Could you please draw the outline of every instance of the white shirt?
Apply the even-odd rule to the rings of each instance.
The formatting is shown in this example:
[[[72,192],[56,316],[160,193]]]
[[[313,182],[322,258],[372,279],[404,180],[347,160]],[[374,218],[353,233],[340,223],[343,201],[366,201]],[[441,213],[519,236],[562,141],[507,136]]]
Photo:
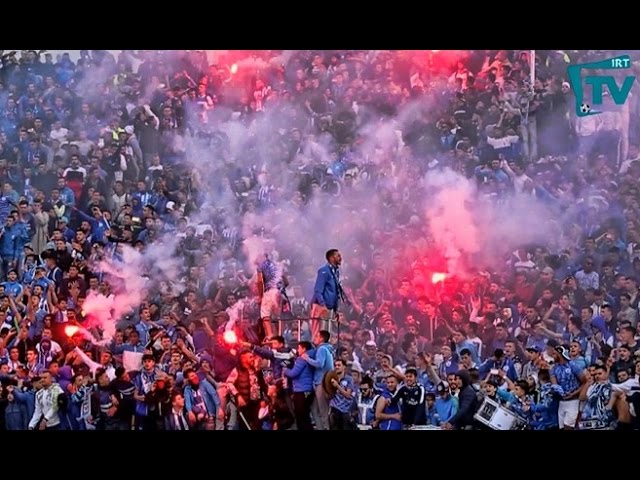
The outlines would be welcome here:
[[[636,376],[625,381],[619,384],[611,384],[613,391],[619,391],[623,392],[628,393],[630,392],[632,388],[640,388],[639,376],[637,374]]]
[[[172,410],[173,417],[175,424],[175,429],[178,430],[189,430],[189,427],[187,419],[185,417],[183,412],[177,412],[174,410]],[[182,420],[182,424],[181,425],[180,420]],[[184,428],[181,427],[184,426]]]
[[[50,352],[52,356],[57,356],[62,350],[61,346],[56,342],[52,340],[50,340],[51,346]],[[41,345],[39,342],[36,348],[38,352],[42,352]]]
[[[517,143],[520,137],[516,136],[504,136],[506,137],[497,138],[491,137],[487,137],[487,143],[493,147],[494,149],[498,149],[510,147],[512,143]]]
[[[60,420],[58,412],[58,404],[57,399],[60,394],[63,394],[63,392],[58,384],[54,384],[47,388],[42,388],[36,393],[34,413],[29,423],[29,429],[36,429],[41,420],[44,419],[47,427],[54,427],[60,424]]]
[[[68,134],[68,129],[62,127],[56,130],[52,130],[50,134],[50,138],[53,140],[59,140],[61,144],[66,143]]]

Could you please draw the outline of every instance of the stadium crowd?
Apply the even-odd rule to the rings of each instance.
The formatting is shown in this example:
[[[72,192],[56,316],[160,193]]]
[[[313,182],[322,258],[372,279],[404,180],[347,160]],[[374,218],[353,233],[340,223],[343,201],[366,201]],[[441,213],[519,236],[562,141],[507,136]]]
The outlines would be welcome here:
[[[640,260],[640,149],[638,95],[619,107],[605,94],[602,114],[577,118],[566,66],[615,54],[595,51],[536,51],[535,82],[530,83],[530,51],[239,51],[210,56],[204,51],[124,51],[81,51],[77,59],[41,51],[2,52],[0,75],[0,326],[0,429],[140,430],[311,429],[496,428],[490,416],[475,416],[492,404],[516,420],[511,429],[637,429],[640,366],[638,331]],[[473,181],[478,204],[505,206],[526,200],[544,205],[556,220],[553,233],[542,239],[522,230],[519,243],[496,246],[490,262],[480,254],[466,258],[466,275],[447,274],[442,255],[434,250],[424,201],[429,177],[448,169]],[[88,298],[117,298],[123,288],[104,266],[123,261],[127,247],[144,253],[155,246],[179,261],[180,271],[168,282],[147,281],[144,300],[119,320],[112,336],[82,308]],[[323,258],[311,258],[305,237],[283,244],[281,231],[259,221],[284,206],[294,206],[288,228],[321,235],[327,263],[315,273]],[[324,204],[344,210],[368,204],[382,219],[371,225],[365,212],[354,212],[350,225],[331,225],[332,211],[315,224],[304,212]],[[257,266],[247,253],[245,239],[258,236],[266,247]],[[348,239],[336,246],[331,229],[349,229]],[[239,145],[233,130],[248,133]]]

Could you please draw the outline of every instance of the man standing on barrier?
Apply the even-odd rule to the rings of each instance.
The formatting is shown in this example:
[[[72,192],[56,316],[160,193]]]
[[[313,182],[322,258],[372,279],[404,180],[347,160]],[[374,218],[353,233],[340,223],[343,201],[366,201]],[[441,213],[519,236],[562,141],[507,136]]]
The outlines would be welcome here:
[[[282,271],[282,267],[273,262],[265,253],[265,258],[263,262],[258,265],[258,292],[260,303],[260,315],[265,337],[270,339],[274,336],[272,319],[277,318],[280,314],[282,310],[282,302],[286,298],[283,294],[288,284],[288,282]]]
[[[345,295],[340,282],[340,275],[339,268],[342,262],[342,258],[338,249],[331,249],[326,252],[327,264],[322,267],[318,270],[315,284],[313,297],[311,302],[312,306],[310,314],[313,339],[320,330],[326,330],[331,331],[330,325],[330,321],[337,317],[336,316],[340,300],[345,302]]]

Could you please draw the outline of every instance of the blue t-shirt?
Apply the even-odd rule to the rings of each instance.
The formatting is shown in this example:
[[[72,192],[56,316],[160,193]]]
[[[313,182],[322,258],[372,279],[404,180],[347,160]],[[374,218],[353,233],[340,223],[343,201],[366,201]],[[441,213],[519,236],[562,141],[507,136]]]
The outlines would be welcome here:
[[[579,366],[574,363],[568,362],[564,364],[556,364],[552,367],[551,374],[551,378],[555,377],[557,382],[565,393],[565,395],[569,394],[579,389],[581,385],[581,382],[579,378],[583,370]]]
[[[350,413],[353,403],[353,397],[350,399],[345,396],[338,390],[335,395],[330,402],[330,407],[334,408],[338,410],[343,413]],[[339,381],[340,387],[346,390],[351,390],[353,396],[354,387],[354,383],[352,377],[347,375]]]

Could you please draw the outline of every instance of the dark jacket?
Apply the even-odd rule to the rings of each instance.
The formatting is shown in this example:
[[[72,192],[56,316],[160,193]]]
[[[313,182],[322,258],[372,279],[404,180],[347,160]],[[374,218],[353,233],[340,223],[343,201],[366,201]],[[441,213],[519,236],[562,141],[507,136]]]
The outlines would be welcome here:
[[[268,359],[271,361],[272,374],[274,381],[282,378],[283,374],[283,368],[291,366],[293,355],[289,349],[283,348],[276,351],[270,348],[257,346],[252,346],[252,351],[257,355],[263,358]]]
[[[177,430],[181,430],[177,424],[176,426],[176,420],[174,414],[173,409],[171,409],[165,413],[164,420],[164,429],[170,431]],[[188,424],[188,411],[186,405],[182,412],[185,424],[187,425],[187,428],[191,429],[192,426]]]
[[[469,373],[465,370],[459,370],[456,375],[461,379],[460,391],[458,396],[459,402],[459,407],[457,413],[449,422],[457,429],[463,429],[474,424],[474,415],[479,407],[478,400],[475,391],[471,385]]]

